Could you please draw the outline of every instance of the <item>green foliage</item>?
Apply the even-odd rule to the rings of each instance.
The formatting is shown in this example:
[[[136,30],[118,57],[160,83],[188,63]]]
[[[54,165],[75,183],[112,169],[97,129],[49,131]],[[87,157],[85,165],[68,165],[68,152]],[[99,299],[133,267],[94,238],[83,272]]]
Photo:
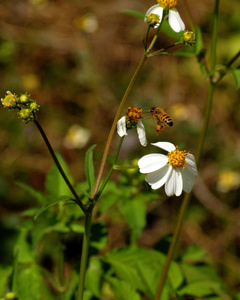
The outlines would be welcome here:
[[[94,145],[90,147],[86,153],[85,160],[85,169],[86,177],[89,187],[89,193],[91,194],[95,185],[94,164],[93,166],[93,151],[96,146],[97,145]]]
[[[234,77],[236,84],[236,88],[239,89],[240,89],[240,67],[237,68],[232,70],[232,73]]]

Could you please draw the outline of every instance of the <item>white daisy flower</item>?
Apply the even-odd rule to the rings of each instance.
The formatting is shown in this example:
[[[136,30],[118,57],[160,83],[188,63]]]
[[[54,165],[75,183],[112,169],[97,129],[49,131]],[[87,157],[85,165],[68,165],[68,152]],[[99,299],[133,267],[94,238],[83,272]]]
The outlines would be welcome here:
[[[122,117],[117,123],[117,132],[120,137],[127,135],[127,130],[134,128],[136,126],[137,131],[139,140],[142,146],[146,146],[147,142],[145,130],[143,123],[141,120],[142,109],[134,105],[134,106],[128,108],[128,110],[127,115]]]
[[[165,150],[169,153],[166,155],[157,153],[144,156],[138,161],[139,168],[141,173],[147,174],[145,179],[151,187],[153,189],[157,189],[161,187],[165,184],[165,191],[168,196],[177,195],[175,196],[180,196],[183,190],[188,193],[192,190],[197,174],[198,174],[194,156],[186,151],[181,151],[171,143],[167,142],[159,142],[151,144]]]
[[[148,20],[148,16],[152,15],[151,14],[160,16],[159,17],[159,22],[153,28],[157,28],[162,20],[164,11],[168,10],[168,14],[167,14],[170,27],[176,32],[179,32],[185,30],[185,25],[182,20],[176,8],[175,7],[177,4],[179,0],[157,0],[158,4],[157,4],[153,6],[147,11],[146,16],[144,20],[146,23]]]

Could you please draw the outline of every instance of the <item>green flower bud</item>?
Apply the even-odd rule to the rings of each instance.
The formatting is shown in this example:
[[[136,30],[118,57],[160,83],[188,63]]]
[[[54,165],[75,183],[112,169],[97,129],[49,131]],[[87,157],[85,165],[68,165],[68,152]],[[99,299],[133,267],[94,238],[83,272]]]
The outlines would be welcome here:
[[[13,292],[8,292],[5,296],[5,298],[3,299],[8,300],[17,300],[17,297],[15,293]]]
[[[35,101],[31,103],[29,107],[30,107],[30,109],[34,112],[38,111],[40,106],[35,102]]]
[[[26,94],[22,94],[19,98],[20,103],[23,104],[30,102],[28,101],[30,100],[28,95]]]
[[[184,32],[183,37],[183,43],[186,44],[191,45],[191,47],[194,43],[195,45],[195,35],[192,31],[188,31],[188,30]]]
[[[147,19],[146,20],[148,25],[152,27],[157,27],[158,23],[159,25],[160,19],[159,15],[151,13],[147,16]]]
[[[20,109],[22,110],[18,113],[21,119],[28,121],[32,120],[33,118],[32,112],[31,110],[27,108],[28,109]]]

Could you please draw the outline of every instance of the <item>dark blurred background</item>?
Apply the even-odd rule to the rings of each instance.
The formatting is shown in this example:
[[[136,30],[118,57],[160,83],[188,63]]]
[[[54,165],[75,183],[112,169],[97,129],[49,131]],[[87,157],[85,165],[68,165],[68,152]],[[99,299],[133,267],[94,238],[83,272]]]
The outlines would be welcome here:
[[[113,1],[41,0],[5,0],[0,2],[0,84],[1,98],[9,90],[17,94],[28,92],[41,106],[38,117],[54,149],[62,154],[67,162],[76,182],[85,180],[84,169],[84,158],[86,150],[93,144],[97,144],[95,161],[97,169],[100,161],[99,156],[103,150],[116,110],[131,77],[143,53],[142,39],[146,33],[146,25],[142,20],[123,13],[125,9],[146,12],[156,1],[132,0]],[[194,190],[194,196],[182,234],[181,245],[198,245],[207,251],[231,288],[236,290],[239,286],[240,252],[240,211],[238,206],[240,194],[240,114],[239,93],[236,89],[233,75],[229,74],[219,84],[215,94],[211,120],[197,183]],[[148,60],[136,82],[127,102],[124,113],[128,106],[136,104],[146,110],[153,106],[163,107],[174,120],[174,126],[156,136],[154,120],[146,118],[145,124],[149,142],[155,142],[161,140],[169,141],[195,153],[202,122],[207,94],[207,81],[202,73],[195,57],[174,56],[170,49],[170,55],[155,57]],[[6,235],[19,225],[18,212],[31,205],[31,198],[17,185],[18,181],[25,182],[40,191],[44,190],[45,176],[52,166],[52,160],[34,124],[30,123],[26,125],[18,118],[16,112],[1,108],[0,117],[0,207],[1,227]],[[223,0],[220,4],[219,35],[217,57],[219,65],[226,63],[239,51],[240,39],[239,0]],[[178,7],[187,29],[191,29],[187,11],[188,7],[194,23],[202,28],[204,47],[207,52],[206,58],[209,63],[211,39],[213,0],[181,0]],[[157,218],[151,230],[146,230],[141,241],[143,245],[150,246],[163,235],[171,233],[179,204],[178,198],[165,203],[165,209],[169,209],[173,215],[170,220]],[[140,158],[144,154],[156,151],[150,146],[146,148],[140,147],[135,133],[130,133],[123,146],[120,156],[120,160]],[[156,45],[156,50],[175,42],[162,32]],[[113,142],[111,154],[113,154],[119,140],[117,134]],[[12,240],[7,239],[11,245]],[[171,209],[171,204],[176,210]]]

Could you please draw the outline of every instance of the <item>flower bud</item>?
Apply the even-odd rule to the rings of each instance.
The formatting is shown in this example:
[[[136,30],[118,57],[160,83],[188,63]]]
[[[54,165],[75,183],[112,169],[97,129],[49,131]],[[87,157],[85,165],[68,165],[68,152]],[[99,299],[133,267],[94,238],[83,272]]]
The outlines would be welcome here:
[[[27,108],[28,109],[20,109],[22,110],[18,113],[20,117],[20,118],[26,121],[28,121],[32,120],[33,117],[32,112],[31,110]]]
[[[18,100],[16,96],[9,91],[5,92],[8,94],[4,97],[6,98],[1,98],[1,101],[5,109],[6,108],[10,108],[8,109],[14,108],[16,107]]]
[[[13,292],[9,292],[5,295],[4,299],[7,300],[17,300],[17,297],[15,293]]]
[[[160,20],[160,19],[159,15],[151,13],[147,16],[146,20],[147,24],[152,27],[155,27],[159,24]]]
[[[188,30],[184,32],[183,37],[183,43],[186,44],[191,45],[191,47],[194,43],[195,45],[195,35],[192,31],[188,31]]]
[[[40,106],[39,106],[35,101],[30,104],[30,109],[34,112],[38,111]]]
[[[29,102],[29,98],[27,94],[22,94],[19,98],[19,100],[21,104],[25,104]]]

